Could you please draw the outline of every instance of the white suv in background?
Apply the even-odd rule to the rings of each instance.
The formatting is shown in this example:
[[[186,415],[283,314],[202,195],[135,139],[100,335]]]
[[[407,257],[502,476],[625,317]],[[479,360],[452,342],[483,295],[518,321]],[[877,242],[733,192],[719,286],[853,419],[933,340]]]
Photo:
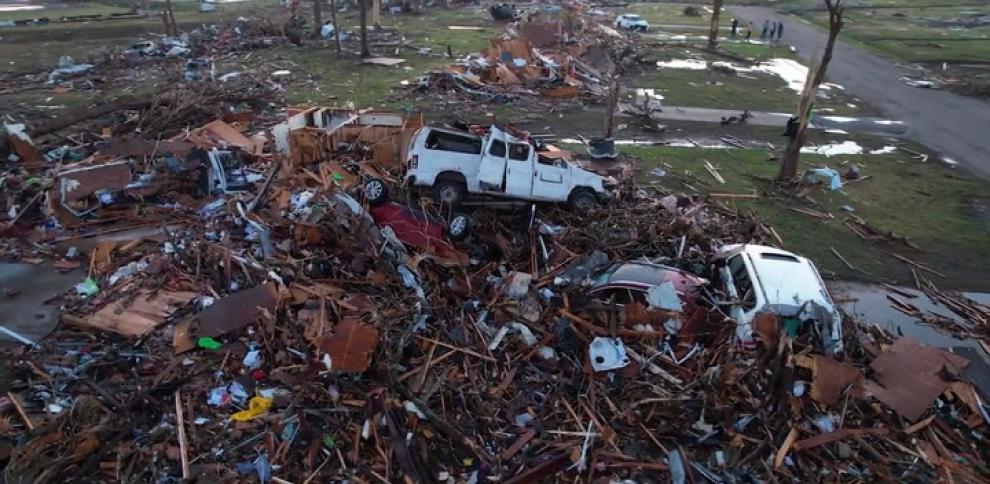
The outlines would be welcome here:
[[[810,260],[780,249],[758,245],[730,245],[720,248],[714,259],[715,278],[731,302],[730,315],[737,323],[736,335],[743,347],[752,347],[756,342],[752,324],[760,313],[773,313],[782,318],[796,319],[806,323],[811,322],[822,337],[821,344],[829,354],[838,354],[843,351],[842,334],[842,316],[835,305],[817,269]]]
[[[645,32],[649,29],[649,25],[646,20],[636,14],[622,14],[617,17],[615,25],[621,29]]]

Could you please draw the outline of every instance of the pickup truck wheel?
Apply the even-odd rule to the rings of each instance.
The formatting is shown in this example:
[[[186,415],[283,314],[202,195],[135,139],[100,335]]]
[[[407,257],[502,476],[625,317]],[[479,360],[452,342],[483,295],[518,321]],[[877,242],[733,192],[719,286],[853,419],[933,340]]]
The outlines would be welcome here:
[[[461,214],[455,214],[448,224],[448,237],[453,241],[459,241],[464,239],[469,235],[471,226],[471,220],[467,215]]]
[[[582,213],[586,212],[597,207],[598,203],[593,193],[586,190],[580,190],[573,193],[570,197],[568,203],[571,210],[575,212]]]
[[[388,190],[383,180],[377,179],[371,179],[364,185],[364,194],[366,198],[371,206],[378,206],[384,203],[388,200]]]
[[[466,188],[464,184],[455,180],[438,180],[434,187],[435,193],[435,197],[442,205],[454,207],[459,206],[464,199],[466,192]]]

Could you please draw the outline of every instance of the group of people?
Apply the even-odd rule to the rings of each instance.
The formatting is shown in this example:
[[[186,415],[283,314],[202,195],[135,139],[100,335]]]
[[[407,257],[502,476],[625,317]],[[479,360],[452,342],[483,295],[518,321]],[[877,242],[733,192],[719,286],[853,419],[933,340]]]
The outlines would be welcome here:
[[[784,25],[782,21],[775,21],[765,20],[762,29],[760,39],[765,42],[776,43],[780,41],[783,35]],[[749,22],[740,29],[740,23],[738,19],[733,18],[731,24],[731,33],[732,37],[743,36],[747,41],[752,37],[753,23]]]

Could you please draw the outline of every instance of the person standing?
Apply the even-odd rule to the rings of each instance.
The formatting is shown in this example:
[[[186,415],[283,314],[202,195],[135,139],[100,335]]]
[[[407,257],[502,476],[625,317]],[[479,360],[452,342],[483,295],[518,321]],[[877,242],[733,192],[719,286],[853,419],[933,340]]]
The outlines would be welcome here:
[[[731,36],[736,38],[738,29],[739,24],[738,20],[735,18],[733,18],[731,24]]]
[[[784,25],[782,21],[780,21],[778,25],[777,32],[777,41],[779,42],[782,36],[783,32]]]
[[[769,25],[769,20],[765,20],[762,28],[761,35],[761,40],[766,40],[768,35]]]
[[[748,42],[751,38],[753,28],[753,24],[752,22],[748,22],[748,24],[746,28],[745,37]]]
[[[776,34],[777,26],[777,22],[776,20],[771,23],[771,25],[768,38],[771,43],[774,39]]]

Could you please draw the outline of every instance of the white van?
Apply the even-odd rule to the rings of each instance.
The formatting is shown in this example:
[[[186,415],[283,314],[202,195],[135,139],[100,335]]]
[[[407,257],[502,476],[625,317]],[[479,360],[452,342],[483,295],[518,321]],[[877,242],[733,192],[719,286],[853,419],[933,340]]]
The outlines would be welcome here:
[[[732,301],[729,314],[737,323],[736,335],[742,346],[747,347],[755,344],[753,322],[760,313],[772,313],[781,317],[813,322],[822,338],[821,344],[829,354],[838,354],[843,352],[842,331],[842,316],[833,301],[815,265],[808,259],[783,250],[768,246],[735,244],[720,248],[715,258],[716,277],[726,294]]]
[[[412,137],[408,152],[406,181],[412,186],[433,188],[435,197],[442,203],[455,207],[466,199],[468,194],[525,201],[567,203],[574,210],[586,210],[595,206],[607,197],[603,178],[565,161],[540,156],[531,144],[510,135],[494,125],[484,138],[466,133],[429,127],[420,128]]]

